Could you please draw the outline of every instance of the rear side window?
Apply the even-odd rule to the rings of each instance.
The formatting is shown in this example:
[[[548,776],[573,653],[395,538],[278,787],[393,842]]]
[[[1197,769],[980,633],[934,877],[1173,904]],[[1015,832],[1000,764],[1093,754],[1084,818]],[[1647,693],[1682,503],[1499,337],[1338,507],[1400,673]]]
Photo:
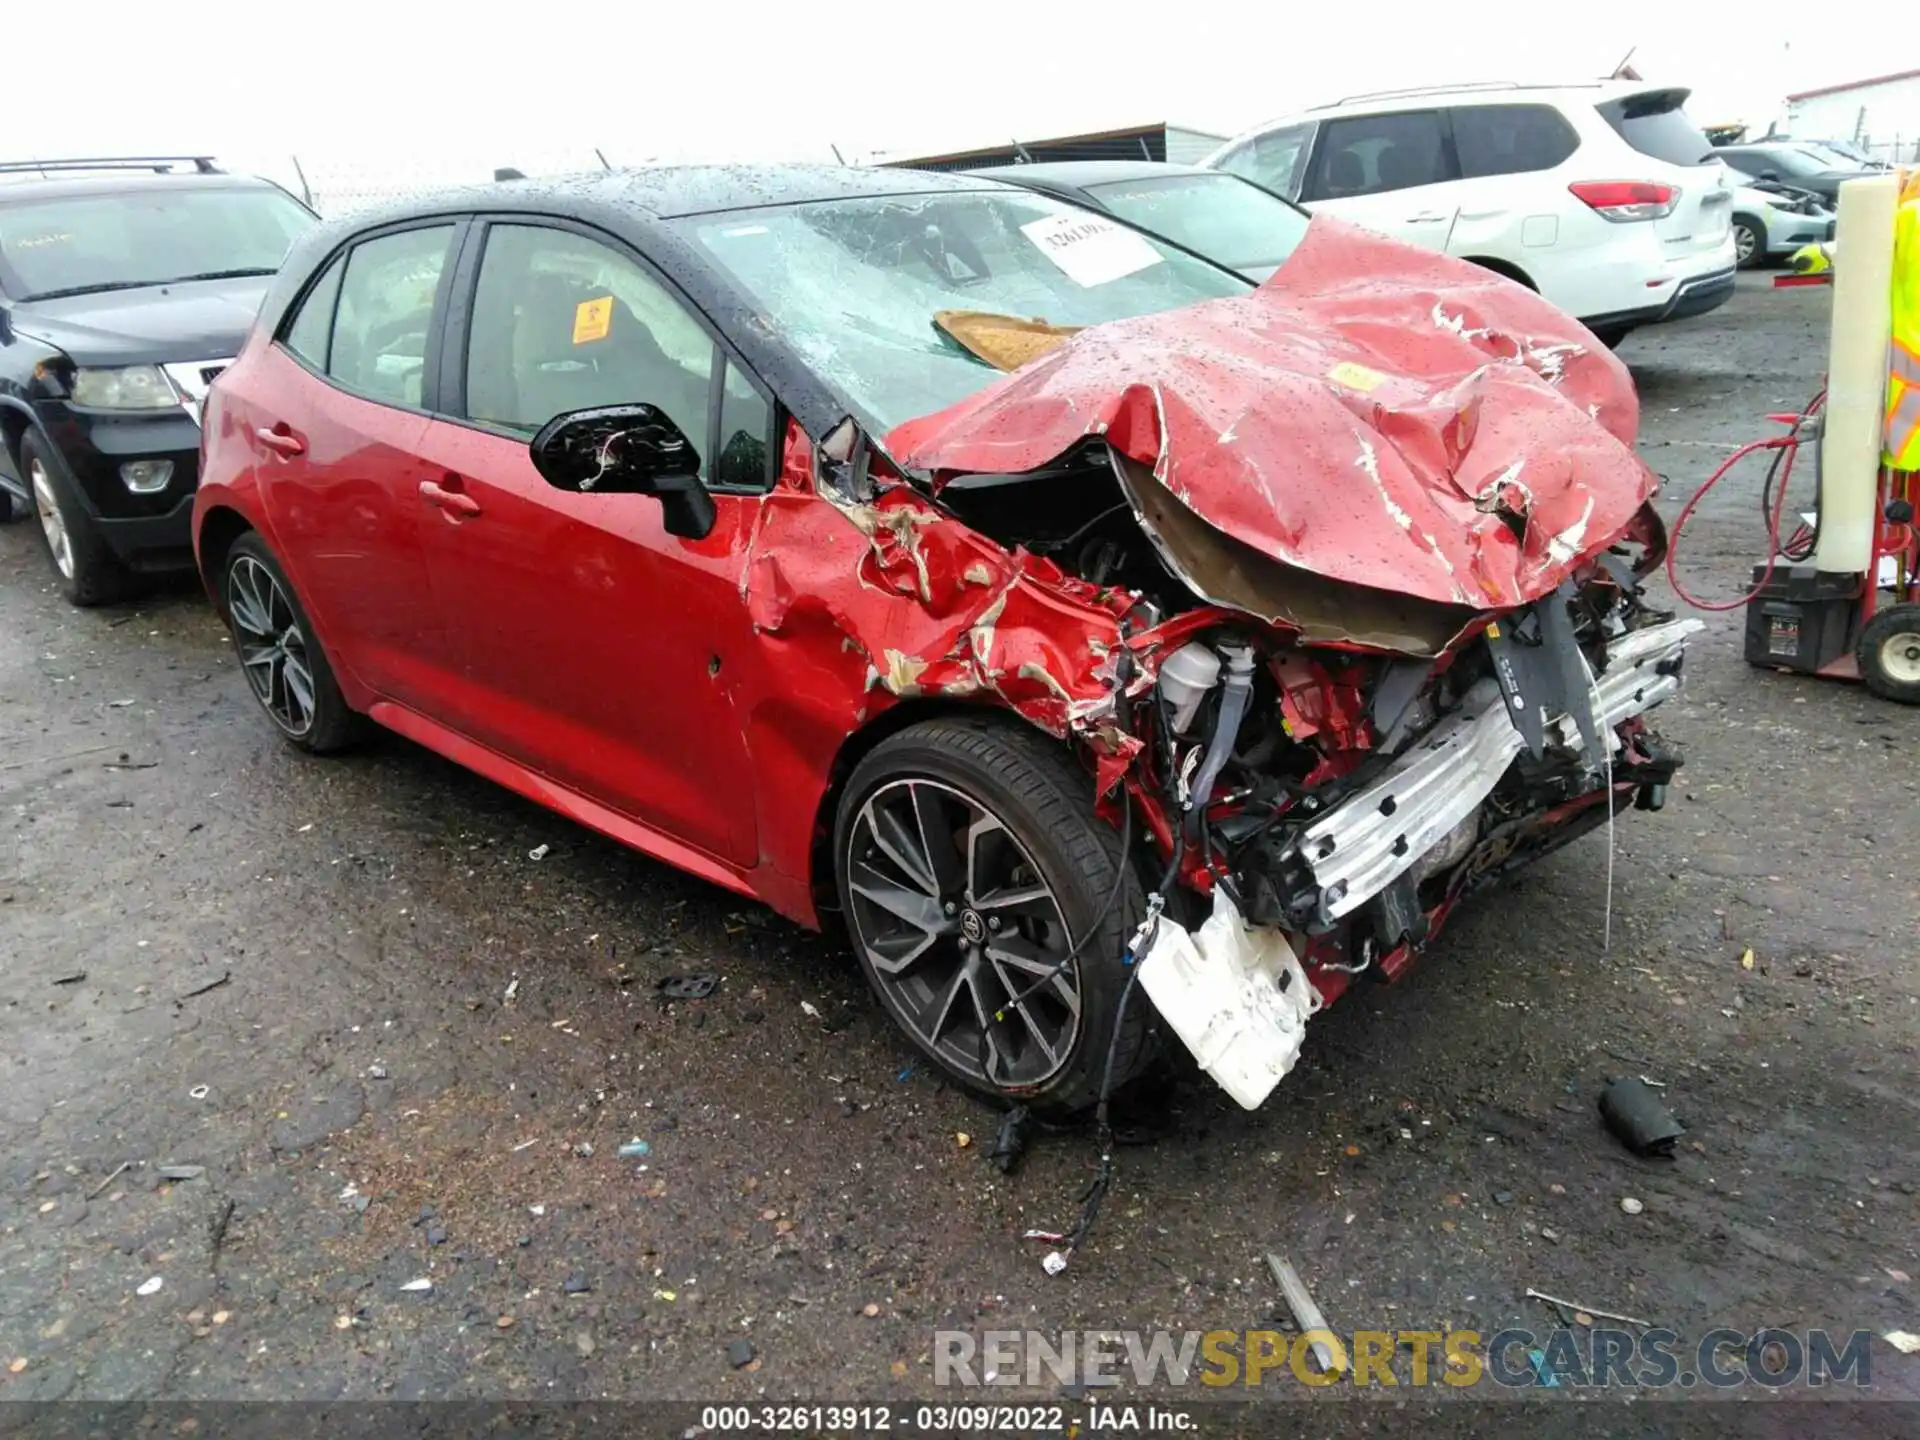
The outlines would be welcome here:
[[[360,243],[350,251],[340,288],[326,372],[344,385],[374,400],[415,408],[421,406],[429,329],[437,290],[455,227],[447,225],[383,235]]]
[[[1696,166],[1711,160],[1713,146],[1682,108],[1688,92],[1684,90],[1663,90],[1629,96],[1597,105],[1597,110],[1616,133],[1640,154],[1675,165]]]
[[[1354,117],[1329,122],[1314,165],[1309,191],[1310,199],[1335,199],[1389,192],[1443,182],[1454,178],[1447,160],[1439,111],[1430,110]]]
[[[1307,156],[1317,124],[1310,122],[1280,128],[1254,137],[1222,155],[1214,167],[1249,180],[1289,199],[1298,198]]]
[[[1456,107],[1450,114],[1457,156],[1463,178],[1477,178],[1542,171],[1558,166],[1575,152],[1579,139],[1567,121],[1549,105],[1483,105]]]
[[[329,344],[345,260],[336,258],[309,292],[284,335],[282,343],[290,351],[316,369],[326,371]]]

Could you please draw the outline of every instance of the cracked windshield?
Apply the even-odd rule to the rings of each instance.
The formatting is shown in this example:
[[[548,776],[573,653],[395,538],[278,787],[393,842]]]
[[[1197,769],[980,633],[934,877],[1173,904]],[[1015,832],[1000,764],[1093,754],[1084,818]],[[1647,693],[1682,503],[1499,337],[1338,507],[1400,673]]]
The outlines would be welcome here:
[[[841,201],[734,213],[687,222],[701,243],[779,325],[794,348],[832,381],[871,432],[880,435],[905,420],[943,408],[986,386],[999,372],[956,340],[935,318],[953,312],[982,314],[1069,329],[1247,292],[1249,282],[1119,224],[1033,196],[981,192]]]

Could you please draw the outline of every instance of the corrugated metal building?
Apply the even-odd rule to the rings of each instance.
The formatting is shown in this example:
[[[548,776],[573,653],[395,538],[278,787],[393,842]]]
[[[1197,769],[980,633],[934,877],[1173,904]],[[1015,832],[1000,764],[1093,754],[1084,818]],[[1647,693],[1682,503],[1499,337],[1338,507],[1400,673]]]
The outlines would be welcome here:
[[[1920,70],[1910,70],[1889,75],[1805,91],[1788,96],[1788,132],[1796,138],[1814,139],[1829,138],[1856,141],[1880,159],[1912,164],[1920,155]]]
[[[1070,136],[1009,143],[984,148],[918,158],[887,161],[893,167],[948,171],[1015,163],[1023,159],[1034,162],[1126,159],[1195,164],[1229,137],[1161,122],[1148,125]]]

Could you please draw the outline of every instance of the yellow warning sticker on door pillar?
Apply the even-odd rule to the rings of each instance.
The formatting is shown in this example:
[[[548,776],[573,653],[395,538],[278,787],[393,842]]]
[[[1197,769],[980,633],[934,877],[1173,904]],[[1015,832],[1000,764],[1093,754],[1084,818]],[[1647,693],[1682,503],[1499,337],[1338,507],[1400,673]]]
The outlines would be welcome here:
[[[577,304],[572,334],[572,344],[579,345],[603,339],[609,334],[612,314],[613,296],[604,296]]]

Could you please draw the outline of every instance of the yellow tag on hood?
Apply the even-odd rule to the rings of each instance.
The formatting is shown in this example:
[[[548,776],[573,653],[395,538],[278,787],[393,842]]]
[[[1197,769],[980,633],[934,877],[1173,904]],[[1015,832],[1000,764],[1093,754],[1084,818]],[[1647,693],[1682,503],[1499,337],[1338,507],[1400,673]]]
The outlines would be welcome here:
[[[1352,362],[1339,362],[1326,373],[1329,379],[1346,388],[1365,393],[1375,390],[1386,380],[1386,376],[1365,366]]]

